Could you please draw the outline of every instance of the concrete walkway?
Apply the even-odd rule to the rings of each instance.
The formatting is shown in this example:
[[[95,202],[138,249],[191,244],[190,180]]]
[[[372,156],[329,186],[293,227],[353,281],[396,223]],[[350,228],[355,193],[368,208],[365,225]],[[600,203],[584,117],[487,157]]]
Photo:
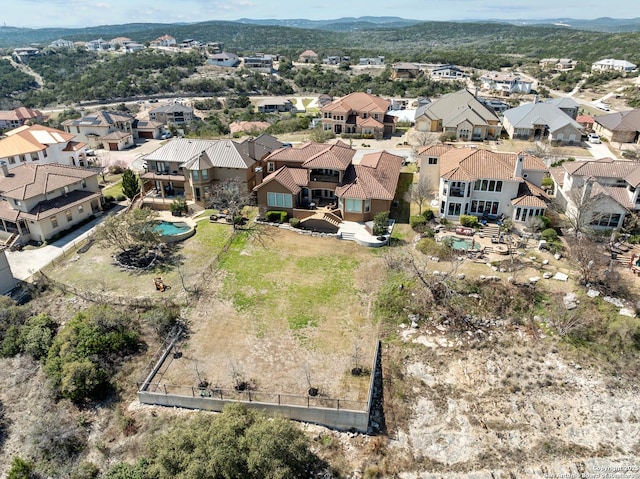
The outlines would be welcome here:
[[[20,280],[25,281],[56,259],[77,247],[108,215],[114,214],[123,209],[121,206],[116,206],[106,214],[101,215],[89,223],[66,235],[62,238],[54,242],[38,248],[32,249],[25,249],[21,251],[6,251],[6,255],[14,277]]]

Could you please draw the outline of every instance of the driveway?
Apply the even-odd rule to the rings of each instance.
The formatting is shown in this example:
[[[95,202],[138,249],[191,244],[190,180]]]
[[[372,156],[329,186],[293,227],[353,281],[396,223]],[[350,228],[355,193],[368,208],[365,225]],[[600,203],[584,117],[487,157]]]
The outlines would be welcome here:
[[[6,255],[14,277],[17,279],[24,281],[48,265],[54,260],[72,250],[93,231],[95,227],[101,223],[108,215],[103,214],[87,224],[68,234],[64,237],[54,242],[38,248],[30,249],[25,249],[21,251],[6,251]],[[123,209],[121,206],[115,206],[108,214],[114,214]]]
[[[585,144],[588,149],[590,154],[596,159],[611,158],[615,160],[619,159],[609,148],[608,143],[595,144],[587,142]]]

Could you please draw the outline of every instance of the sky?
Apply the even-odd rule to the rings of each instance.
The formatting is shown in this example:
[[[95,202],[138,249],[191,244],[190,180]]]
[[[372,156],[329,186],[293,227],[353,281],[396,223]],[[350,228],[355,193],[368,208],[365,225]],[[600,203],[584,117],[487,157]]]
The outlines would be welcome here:
[[[0,0],[0,25],[34,28],[53,27],[77,27],[132,23],[157,23],[196,22],[212,20],[222,20],[233,21],[241,18],[264,19],[289,19],[298,18],[318,20],[365,16],[395,16],[410,19],[440,21],[462,19],[541,19],[565,17],[587,19],[609,16],[617,18],[631,17],[623,12],[635,12],[636,0],[538,0],[531,2],[516,2],[510,0],[295,0]]]

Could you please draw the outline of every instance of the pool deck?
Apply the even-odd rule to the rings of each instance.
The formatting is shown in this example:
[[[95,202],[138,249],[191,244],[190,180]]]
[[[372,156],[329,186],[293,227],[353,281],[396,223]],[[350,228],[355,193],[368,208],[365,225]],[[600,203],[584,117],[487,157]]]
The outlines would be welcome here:
[[[509,255],[510,251],[517,249],[518,253],[525,251],[517,246],[524,246],[524,248],[532,248],[528,241],[519,239],[516,235],[506,234],[502,235],[503,241],[496,243],[496,236],[489,231],[485,230],[476,231],[472,236],[463,236],[452,231],[446,231],[438,232],[435,236],[436,242],[441,242],[444,237],[454,237],[459,240],[463,240],[474,243],[474,248],[466,251],[459,251],[461,255],[468,254],[475,255],[480,254],[490,261],[504,259],[505,255]]]

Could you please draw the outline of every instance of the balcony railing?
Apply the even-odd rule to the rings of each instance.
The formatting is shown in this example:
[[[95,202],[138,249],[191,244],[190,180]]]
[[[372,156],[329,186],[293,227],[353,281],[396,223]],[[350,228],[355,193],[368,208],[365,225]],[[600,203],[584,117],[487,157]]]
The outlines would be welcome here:
[[[339,176],[337,175],[322,175],[312,174],[311,177],[311,181],[318,182],[323,182],[336,183],[336,185],[339,181]]]

